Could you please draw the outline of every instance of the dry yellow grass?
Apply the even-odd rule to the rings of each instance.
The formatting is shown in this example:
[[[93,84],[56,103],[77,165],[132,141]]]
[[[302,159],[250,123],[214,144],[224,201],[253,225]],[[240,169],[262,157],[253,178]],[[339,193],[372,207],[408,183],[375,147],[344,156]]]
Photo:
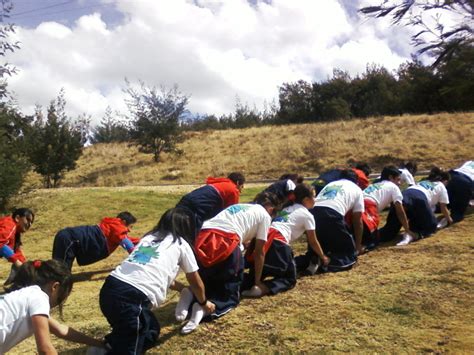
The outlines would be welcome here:
[[[474,211],[472,207],[465,220],[428,238],[403,248],[386,246],[361,257],[359,264],[351,271],[299,279],[295,288],[286,293],[257,300],[244,300],[239,307],[218,321],[204,324],[194,333],[188,336],[179,335],[180,324],[174,321],[174,308],[178,299],[177,293],[170,291],[167,302],[155,312],[162,326],[161,344],[149,353],[207,352],[212,353],[291,353],[295,352],[316,353],[471,353],[474,348],[474,269],[472,265],[474,250]],[[169,189],[163,187],[73,188],[36,191],[19,197],[14,204],[30,206],[37,212],[37,219],[31,231],[23,237],[25,254],[32,258],[50,258],[54,232],[67,226],[96,223],[101,216],[110,215],[124,209],[130,209],[140,219],[133,234],[139,235],[150,229],[166,209],[174,205],[182,194],[194,186]],[[126,255],[122,250],[118,250],[107,259],[85,267],[74,266],[73,271],[78,280],[64,310],[64,322],[100,338],[107,333],[109,328],[98,307],[98,295],[105,278]],[[53,339],[54,343],[62,354],[84,354],[85,347]],[[29,339],[9,353],[14,354],[34,353],[34,339]],[[247,201],[263,187],[247,188],[242,201]],[[6,276],[10,264],[0,262],[0,280]],[[305,242],[294,244],[297,253],[305,251]]]
[[[296,172],[309,176],[314,176],[326,169],[336,166],[345,166],[350,159],[368,161],[376,170],[388,163],[397,163],[401,160],[414,159],[418,161],[421,169],[427,169],[434,165],[450,168],[472,158],[474,127],[474,113],[384,117],[326,123],[265,127],[222,131],[192,132],[187,134],[187,139],[178,146],[185,153],[181,155],[164,154],[161,163],[153,163],[152,156],[139,153],[135,147],[129,147],[125,144],[100,144],[87,148],[78,163],[77,169],[66,174],[62,186],[101,186],[154,185],[162,183],[200,183],[208,176],[224,175],[231,171],[243,171],[249,179],[276,178],[285,172]],[[40,180],[37,175],[31,174],[25,187],[40,187]]]

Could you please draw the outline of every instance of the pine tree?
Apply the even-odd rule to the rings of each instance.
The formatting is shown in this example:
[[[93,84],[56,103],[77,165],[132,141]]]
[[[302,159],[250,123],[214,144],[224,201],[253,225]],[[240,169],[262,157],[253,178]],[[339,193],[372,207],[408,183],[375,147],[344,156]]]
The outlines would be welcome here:
[[[29,138],[30,142],[28,150],[30,160],[36,172],[42,175],[45,188],[57,187],[65,172],[75,168],[77,159],[81,156],[84,142],[83,128],[79,125],[73,124],[68,118],[65,113],[65,105],[64,92],[62,89],[57,98],[51,102],[47,110],[47,115],[45,120],[40,109],[37,109],[35,116],[32,133]]]

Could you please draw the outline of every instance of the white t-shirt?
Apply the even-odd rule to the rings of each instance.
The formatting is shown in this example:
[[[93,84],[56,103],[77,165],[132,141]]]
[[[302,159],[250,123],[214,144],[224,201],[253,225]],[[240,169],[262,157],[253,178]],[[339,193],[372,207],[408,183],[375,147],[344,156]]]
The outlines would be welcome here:
[[[345,216],[348,211],[357,212],[364,212],[363,192],[354,182],[344,179],[328,183],[320,192],[315,199],[315,207],[328,207],[333,209],[343,216]]]
[[[414,178],[412,174],[405,168],[400,168],[401,176],[401,183],[404,184],[411,185],[415,185],[416,183]]]
[[[473,182],[474,180],[474,161],[471,160],[464,163],[460,168],[454,170],[456,171],[464,174],[469,177]]]
[[[38,286],[29,286],[7,294],[0,296],[0,354],[3,354],[16,345],[33,334],[33,329],[31,317],[35,315],[44,315],[49,318],[50,307],[49,296]]]
[[[423,180],[416,185],[408,188],[411,189],[415,189],[421,191],[425,194],[430,205],[432,209],[435,209],[437,204],[440,203],[449,204],[449,199],[448,194],[445,186],[442,182],[436,181],[438,182],[432,182],[427,180]]]
[[[195,257],[191,248],[185,240],[180,238],[174,242],[171,233],[160,242],[155,242],[155,236],[149,235],[143,237],[132,253],[111,273],[112,276],[135,287],[144,293],[148,298],[154,308],[158,307],[166,298],[168,288],[177,275],[180,267],[186,273],[194,272],[198,270],[198,266]]]
[[[384,180],[368,186],[363,192],[364,198],[368,198],[372,199],[377,203],[378,211],[381,211],[388,207],[392,202],[398,202],[402,203],[403,197],[400,188],[396,184],[388,180]]]
[[[300,204],[296,203],[295,204],[284,209],[279,213],[280,215],[272,221],[271,227],[278,230],[286,240],[288,244],[300,237],[306,230],[315,230],[315,223],[314,216],[309,212],[307,208]]]
[[[254,238],[266,241],[267,239],[267,235],[271,222],[271,217],[264,207],[258,204],[236,204],[227,208],[211,219],[204,222],[202,228],[203,229],[216,229],[232,233],[236,233],[240,238],[241,244],[251,240]]]

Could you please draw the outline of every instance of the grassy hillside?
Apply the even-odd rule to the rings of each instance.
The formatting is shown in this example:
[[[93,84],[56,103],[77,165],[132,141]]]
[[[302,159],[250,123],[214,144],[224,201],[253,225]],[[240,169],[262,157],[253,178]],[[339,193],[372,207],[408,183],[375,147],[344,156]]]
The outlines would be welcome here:
[[[352,160],[365,160],[377,170],[387,163],[397,163],[401,160],[414,159],[418,161],[421,169],[427,169],[434,165],[450,168],[472,158],[474,127],[474,113],[385,117],[326,123],[265,127],[222,131],[192,132],[187,134],[187,139],[178,146],[184,153],[180,155],[164,154],[161,163],[154,163],[151,155],[139,153],[135,147],[129,147],[125,144],[100,144],[87,148],[78,163],[77,169],[67,173],[62,186],[103,186],[154,185],[162,183],[200,183],[208,176],[224,175],[231,171],[243,171],[249,179],[276,178],[285,172],[297,172],[311,177],[330,167],[345,165]],[[39,187],[41,179],[36,175],[31,174],[25,188]]]
[[[474,287],[474,270],[472,266],[474,247],[474,216],[472,208],[465,221],[440,232],[434,236],[403,248],[388,245],[360,258],[358,265],[351,271],[299,279],[295,288],[286,293],[257,300],[244,300],[238,308],[218,321],[202,325],[196,332],[188,336],[179,335],[180,324],[174,321],[174,308],[178,299],[177,293],[170,291],[167,302],[155,312],[162,326],[161,344],[149,353],[208,352],[253,352],[257,353],[296,352],[322,353],[343,352],[386,353],[471,353],[474,348],[474,301],[472,294]],[[150,229],[166,209],[173,206],[184,192],[194,187],[140,187],[39,190],[18,199],[13,203],[32,207],[37,213],[36,223],[23,239],[25,252],[30,258],[50,258],[53,236],[58,230],[67,226],[96,223],[101,216],[114,214],[125,209],[132,211],[140,219],[133,233],[139,235]],[[73,291],[64,308],[64,322],[100,338],[108,332],[108,326],[99,309],[98,294],[106,276],[126,256],[122,250],[117,250],[112,256],[101,262],[85,267],[74,266],[73,271],[77,280]],[[54,344],[65,354],[81,354],[85,352],[83,347],[54,339]],[[34,340],[30,339],[13,350],[11,354],[34,353]],[[248,201],[261,187],[250,187],[245,190],[244,201]],[[0,280],[7,275],[9,266],[7,262],[0,262]],[[303,241],[295,245],[296,255],[306,249]]]

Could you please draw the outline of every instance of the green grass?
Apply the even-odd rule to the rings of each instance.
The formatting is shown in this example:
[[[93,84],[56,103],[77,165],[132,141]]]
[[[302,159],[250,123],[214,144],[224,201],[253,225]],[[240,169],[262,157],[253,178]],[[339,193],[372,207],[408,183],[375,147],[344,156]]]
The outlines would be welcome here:
[[[388,245],[361,257],[359,262],[352,271],[300,278],[295,288],[283,294],[256,300],[243,300],[238,308],[215,322],[203,324],[195,333],[184,337],[179,334],[180,324],[174,321],[174,309],[179,296],[170,290],[167,301],[155,312],[162,326],[161,345],[149,352],[218,352],[283,353],[294,352],[327,353],[341,352],[384,353],[413,353],[432,352],[471,353],[474,348],[474,304],[473,300],[474,272],[472,265],[474,246],[474,215],[472,209],[464,221],[435,235],[403,248]],[[16,205],[32,207],[37,213],[35,224],[23,238],[25,254],[30,258],[50,258],[54,234],[60,229],[69,226],[97,223],[101,217],[114,215],[122,210],[129,210],[139,218],[133,234],[141,235],[154,226],[166,209],[173,207],[185,191],[195,187],[188,186],[176,189],[145,187],[64,189],[33,192],[14,201]],[[109,328],[98,307],[98,294],[104,280],[110,272],[127,254],[118,250],[106,260],[84,267],[74,266],[73,271],[78,281],[64,308],[64,322],[89,334],[101,337],[107,333]],[[64,354],[82,354],[85,348],[75,344],[63,342],[55,338],[54,345]],[[35,352],[34,339],[29,339],[13,350],[12,355]],[[251,187],[244,190],[242,201],[250,201],[262,187]],[[10,265],[3,261],[0,265],[0,278],[6,277]],[[295,255],[306,249],[304,240],[294,244]]]

